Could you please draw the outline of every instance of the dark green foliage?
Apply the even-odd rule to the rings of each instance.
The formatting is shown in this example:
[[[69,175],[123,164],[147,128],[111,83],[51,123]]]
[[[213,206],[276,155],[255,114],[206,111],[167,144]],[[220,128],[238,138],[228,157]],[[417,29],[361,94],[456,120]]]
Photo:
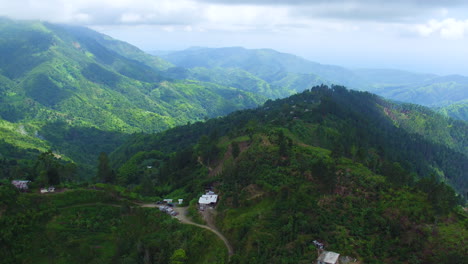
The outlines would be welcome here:
[[[1,74],[11,79],[14,79],[18,77],[44,62],[46,58],[40,54],[48,49],[53,43],[53,36],[47,32],[32,30],[27,27],[22,23],[13,23],[10,21],[1,21],[2,25],[0,25],[0,50],[2,55],[0,61]]]
[[[332,156],[335,160],[344,155],[364,164],[375,172],[387,175],[397,184],[411,184],[414,179],[414,173],[422,177],[427,177],[436,170],[462,194],[466,193],[466,180],[468,168],[466,124],[447,119],[432,112],[427,108],[408,105],[393,104],[371,94],[363,92],[348,91],[344,87],[336,86],[329,88],[325,86],[320,86],[283,100],[269,101],[261,108],[234,113],[223,119],[211,120],[204,124],[196,124],[180,127],[155,136],[136,136],[110,156],[117,162],[124,153],[134,153],[139,150],[154,149],[170,152],[186,146],[195,144],[200,136],[210,134],[216,131],[219,136],[249,135],[250,139],[256,133],[261,132],[270,134],[271,141],[278,145],[282,155],[286,156],[294,137],[307,144],[318,146],[332,150]],[[208,138],[204,137],[199,145],[203,154],[213,153],[212,158],[217,156],[217,152],[211,150]],[[286,127],[295,135],[287,139],[285,134],[274,132],[268,126]],[[411,118],[415,122],[408,122]]]
[[[100,181],[104,183],[115,183],[116,181],[116,177],[115,173],[111,168],[109,164],[109,161],[106,153],[102,152],[99,156],[98,160],[97,173],[97,177],[98,181]]]
[[[202,229],[180,224],[158,210],[153,208],[141,208],[126,204],[121,205],[119,201],[102,191],[80,190],[51,195],[21,194],[11,185],[1,185],[0,190],[0,209],[2,213],[0,220],[1,227],[0,234],[0,254],[3,263],[48,263],[52,262],[67,263],[129,263],[169,263],[173,260],[188,260],[183,263],[225,263],[227,255],[222,243],[211,233]],[[206,254],[199,254],[205,250]]]
[[[119,80],[119,76],[116,74],[112,72],[107,70],[95,63],[92,63],[82,70],[82,72],[83,76],[87,78],[89,80],[96,83],[105,85],[113,88],[118,84]]]
[[[111,156],[124,160],[137,150],[158,149],[167,153],[177,151],[159,163],[158,183],[166,189],[156,187],[158,196],[182,192],[193,199],[207,186],[214,186],[221,197],[217,210],[216,224],[240,253],[231,258],[238,263],[309,263],[317,257],[312,241],[317,239],[325,243],[327,249],[356,258],[365,263],[404,263],[410,259],[415,263],[428,263],[451,256],[462,258],[467,246],[458,246],[454,230],[459,230],[457,237],[466,237],[467,233],[462,227],[466,215],[462,212],[456,214],[456,206],[465,203],[465,199],[439,179],[449,181],[462,195],[466,185],[466,166],[468,162],[463,145],[467,131],[465,126],[431,113],[428,109],[390,103],[368,93],[349,91],[343,87],[320,86],[283,100],[269,101],[261,108],[233,113],[223,118],[176,128],[154,136],[137,135]],[[419,122],[409,127],[402,118],[402,114]],[[436,244],[439,239],[444,241],[444,245]],[[429,178],[436,171],[437,178]],[[434,129],[426,132],[427,127]]]
[[[433,176],[426,178],[422,179],[418,182],[416,186],[428,195],[428,199],[437,213],[442,215],[447,214],[451,209],[461,201],[455,196],[454,190],[445,184],[436,180],[435,176],[431,175]]]
[[[231,153],[234,158],[237,158],[239,156],[240,152],[239,143],[237,142],[232,142],[231,145],[231,151],[232,151]]]
[[[25,81],[24,87],[27,96],[40,103],[44,105],[49,107],[54,106],[64,100],[71,96],[71,93],[68,91],[60,89],[57,85],[50,80],[49,77],[44,74],[39,74],[38,76],[34,76],[29,79]]]
[[[4,123],[1,119],[0,134],[8,143],[20,148],[29,148],[41,151],[52,149],[65,159],[71,159],[79,165],[79,174],[88,179],[95,174],[94,164],[100,152],[111,153],[130,133],[141,132],[158,132],[182,124],[202,120],[207,117],[217,117],[239,109],[258,106],[265,98],[235,88],[204,82],[180,80],[175,81],[160,74],[172,65],[159,58],[151,56],[126,43],[118,41],[86,28],[38,22],[18,22],[5,19],[0,22],[0,52],[5,55],[0,58],[0,117],[12,123]],[[21,137],[14,130],[20,130]]]
[[[127,139],[128,135],[119,132],[105,131],[96,128],[76,127],[70,127],[67,123],[58,121],[59,122],[52,122],[42,127],[39,133],[41,135],[50,143],[52,148],[61,150],[61,153],[81,164],[91,165],[94,167],[100,153],[103,152],[107,153],[112,151],[125,141]]]
[[[62,165],[52,152],[51,150],[47,152],[41,153],[38,157],[36,162],[34,166],[34,171],[37,178],[33,178],[29,180],[37,180],[42,187],[50,185],[54,186],[60,184],[61,181],[59,171],[62,167]]]

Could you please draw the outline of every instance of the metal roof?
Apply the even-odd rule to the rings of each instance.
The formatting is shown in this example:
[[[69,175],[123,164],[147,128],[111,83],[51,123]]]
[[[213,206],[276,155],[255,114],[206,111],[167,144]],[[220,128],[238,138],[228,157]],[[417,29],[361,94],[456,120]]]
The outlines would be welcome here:
[[[198,203],[201,204],[207,204],[216,203],[217,201],[218,195],[210,195],[206,194],[208,195],[202,195],[199,199]]]
[[[333,252],[329,251],[325,251],[323,252],[322,252],[318,259],[318,261],[329,264],[333,264],[337,263],[338,259],[340,254]]]

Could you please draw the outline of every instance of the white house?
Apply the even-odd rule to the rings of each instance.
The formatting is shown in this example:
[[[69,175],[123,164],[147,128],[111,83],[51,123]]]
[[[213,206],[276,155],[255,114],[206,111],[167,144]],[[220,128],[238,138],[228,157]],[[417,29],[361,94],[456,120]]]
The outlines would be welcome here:
[[[217,203],[217,201],[218,195],[214,194],[205,194],[200,197],[198,203],[201,205],[213,205]]]
[[[340,254],[334,252],[328,251],[323,251],[320,255],[317,260],[317,264],[337,264]]]

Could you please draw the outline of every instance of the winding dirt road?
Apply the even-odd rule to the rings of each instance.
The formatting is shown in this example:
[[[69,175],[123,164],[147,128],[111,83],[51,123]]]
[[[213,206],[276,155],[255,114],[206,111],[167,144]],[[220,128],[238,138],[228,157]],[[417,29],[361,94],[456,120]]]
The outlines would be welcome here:
[[[234,253],[234,250],[232,246],[225,236],[216,229],[215,227],[211,226],[204,225],[198,224],[192,221],[187,217],[187,213],[188,207],[174,207],[174,210],[179,214],[173,218],[176,218],[182,223],[196,226],[210,231],[217,235],[224,243],[228,251],[228,254],[230,258]],[[153,204],[141,204],[141,207],[147,207],[154,208],[159,207],[159,205]]]

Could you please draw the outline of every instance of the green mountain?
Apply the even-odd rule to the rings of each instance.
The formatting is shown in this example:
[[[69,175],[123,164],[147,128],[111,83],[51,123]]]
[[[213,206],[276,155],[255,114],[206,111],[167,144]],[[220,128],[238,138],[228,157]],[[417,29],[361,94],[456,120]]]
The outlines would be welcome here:
[[[468,77],[453,75],[451,76],[436,77],[429,79],[425,79],[423,78],[417,82],[406,84],[375,84],[373,89],[370,89],[371,92],[374,92],[384,97],[399,101],[408,102],[434,107],[446,106],[452,104],[461,102],[468,99]]]
[[[283,97],[295,92],[300,92],[315,85],[326,84],[333,84],[344,85],[352,89],[369,91],[392,100],[417,104],[433,107],[445,106],[468,99],[468,77],[454,75],[450,76],[439,76],[432,74],[421,74],[389,69],[362,69],[352,70],[337,66],[325,65],[309,61],[296,56],[266,49],[254,50],[235,47],[214,49],[206,48],[192,48],[181,51],[170,52],[160,55],[165,59],[178,66],[188,68],[192,71],[198,72],[202,71],[209,72],[216,71],[218,76],[222,68],[229,72],[238,71],[246,71],[254,76],[253,78],[238,78],[237,87],[244,89],[252,89],[252,85],[257,85],[256,90],[264,91],[265,84],[252,81],[256,78],[263,80],[268,84],[273,93],[268,91],[261,94],[270,98]],[[196,74],[189,74],[192,78],[199,79],[211,74],[200,76]],[[216,78],[209,81],[217,82]]]
[[[204,189],[210,187],[220,194],[220,201],[213,217],[217,226],[233,245],[236,253],[231,260],[235,263],[309,263],[317,259],[317,251],[313,244],[314,239],[324,243],[326,248],[365,263],[433,263],[456,260],[466,261],[466,246],[458,243],[468,236],[466,225],[467,215],[455,205],[466,202],[443,182],[449,183],[465,196],[467,190],[468,174],[467,124],[446,118],[425,107],[392,103],[367,92],[350,91],[340,86],[319,86],[284,99],[268,101],[260,108],[235,112],[226,117],[179,127],[154,135],[135,135],[109,157],[117,170],[117,182],[137,189],[152,186],[148,191],[154,195],[165,197],[177,196],[195,202]]]
[[[324,65],[306,60],[290,54],[282,53],[269,49],[250,50],[239,47],[233,47],[229,48],[219,48],[215,49],[207,48],[191,48],[186,50],[173,52],[161,56],[177,66],[195,70],[196,72],[200,72],[200,68],[204,68],[204,71],[220,71],[220,69],[226,69],[231,72],[234,71],[245,71],[267,82],[276,93],[282,97],[290,95],[293,92],[299,92],[312,86],[327,83],[332,80],[336,83],[353,87],[354,85],[365,86],[366,84],[360,81],[353,72],[341,67],[328,65]],[[250,85],[248,81],[244,84],[239,86],[249,90]],[[276,94],[262,93],[262,94],[274,99]]]
[[[441,113],[447,116],[452,118],[461,120],[468,121],[468,100],[466,100],[446,106],[439,109],[437,110]]]
[[[260,96],[232,87],[200,81],[176,80],[163,76],[163,72],[172,66],[160,58],[146,54],[135,47],[86,28],[32,21],[16,21],[0,18],[0,118],[17,127],[24,127],[30,137],[28,141],[40,141],[39,145],[29,147],[41,150],[49,148],[76,161],[89,164],[94,163],[99,152],[111,150],[103,144],[98,143],[102,140],[115,148],[129,133],[140,132],[158,132],[181,124],[224,115],[235,110],[256,106],[265,100]],[[15,131],[10,129],[4,137],[6,142],[21,147],[25,145],[15,139],[20,135],[10,135]]]

